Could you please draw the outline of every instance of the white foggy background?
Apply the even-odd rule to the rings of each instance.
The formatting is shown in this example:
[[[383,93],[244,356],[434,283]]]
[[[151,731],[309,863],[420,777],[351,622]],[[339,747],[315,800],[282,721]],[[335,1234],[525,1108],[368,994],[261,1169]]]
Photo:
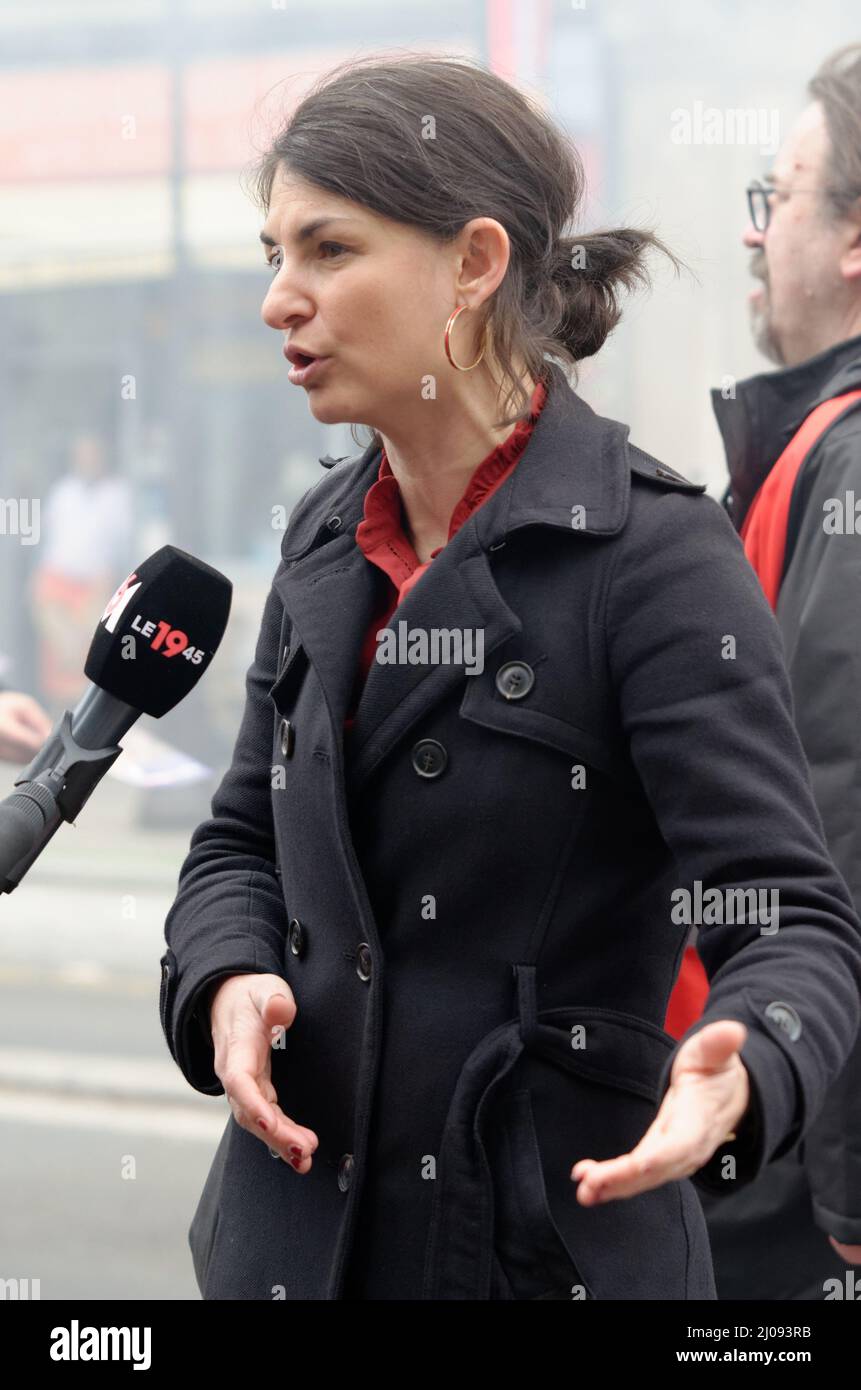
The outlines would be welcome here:
[[[223,570],[235,585],[229,629],[210,669],[190,697],[162,720],[139,723],[202,763],[209,773],[188,787],[142,789],[105,778],[73,826],[63,826],[16,891],[0,901],[0,1278],[41,1279],[41,1297],[195,1298],[184,1233],[226,1115],[225,1103],[192,1093],[166,1053],[157,1014],[162,928],[188,842],[230,757],[265,596],[281,550],[272,507],[290,507],[320,475],[319,454],[356,452],[348,427],[320,427],[288,380],[279,337],[259,319],[269,275],[257,237],[263,219],[239,179],[264,142],[269,102],[303,89],[334,64],[379,50],[442,51],[476,57],[541,98],[581,148],[591,180],[584,229],[650,225],[692,269],[678,278],[656,257],[654,291],[628,299],[621,324],[602,353],[581,367],[580,391],[600,411],[630,424],[632,440],[719,495],[725,470],[708,388],[770,368],[749,337],[746,183],[769,168],[772,155],[755,144],[674,144],[672,112],[697,106],[778,112],[780,140],[807,99],[805,85],[828,52],[861,36],[846,3],[761,0],[406,0],[317,0],[309,4],[265,0],[1,1],[0,23],[0,683],[35,695],[54,717],[75,699],[45,691],[30,589],[45,543],[21,535],[22,503],[39,501],[44,529],[50,490],[69,468],[75,439],[95,431],[130,504],[104,549],[105,582],[93,595],[89,636],[112,592],[143,557],[168,541]],[[118,1176],[128,1153],[139,1161],[136,1180]],[[0,763],[7,795],[20,769]]]

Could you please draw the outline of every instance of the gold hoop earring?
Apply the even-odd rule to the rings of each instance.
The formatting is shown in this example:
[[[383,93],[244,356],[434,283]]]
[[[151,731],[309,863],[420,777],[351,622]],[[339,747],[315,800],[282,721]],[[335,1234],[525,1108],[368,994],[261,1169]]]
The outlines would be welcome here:
[[[485,323],[483,332],[481,353],[474,363],[469,366],[464,366],[456,362],[451,352],[450,339],[453,325],[457,317],[468,305],[464,304],[457,307],[449,317],[445,330],[444,341],[446,354],[451,364],[459,371],[466,371],[471,370],[481,362],[485,353],[487,338],[487,324]]]

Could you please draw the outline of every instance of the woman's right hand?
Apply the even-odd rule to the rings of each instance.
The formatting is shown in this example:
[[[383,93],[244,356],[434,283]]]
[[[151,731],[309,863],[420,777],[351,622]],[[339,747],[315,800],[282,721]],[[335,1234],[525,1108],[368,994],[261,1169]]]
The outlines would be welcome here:
[[[298,1124],[281,1110],[271,1076],[271,1049],[281,1030],[291,1027],[297,1011],[295,998],[288,984],[279,975],[246,973],[219,978],[208,992],[210,1025],[215,1052],[214,1069],[224,1088],[236,1122],[259,1138],[302,1174],[310,1170],[311,1156],[320,1142],[313,1131]]]

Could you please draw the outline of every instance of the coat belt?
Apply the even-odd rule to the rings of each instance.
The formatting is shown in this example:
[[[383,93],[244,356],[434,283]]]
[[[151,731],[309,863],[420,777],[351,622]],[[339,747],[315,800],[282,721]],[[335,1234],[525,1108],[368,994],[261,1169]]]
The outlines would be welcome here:
[[[573,1006],[537,1011],[534,963],[514,965],[518,1014],[486,1035],[471,1052],[461,1070],[449,1108],[440,1147],[425,1262],[422,1299],[486,1300],[490,1297],[494,1248],[494,1178],[483,1139],[487,1107],[524,1051],[545,1057],[557,1066],[588,1079],[656,1102],[657,1081],[668,1054],[677,1042],[651,1022],[607,1009]],[[589,1046],[579,1051],[571,1046],[570,1029],[580,1022],[589,1029]]]

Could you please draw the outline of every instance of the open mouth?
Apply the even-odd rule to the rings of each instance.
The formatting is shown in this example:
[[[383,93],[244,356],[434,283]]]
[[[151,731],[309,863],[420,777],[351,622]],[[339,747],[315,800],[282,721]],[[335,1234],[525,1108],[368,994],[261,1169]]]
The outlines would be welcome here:
[[[303,386],[317,380],[318,375],[325,367],[329,359],[327,357],[308,354],[291,348],[289,359],[291,366],[288,378],[292,384]]]

